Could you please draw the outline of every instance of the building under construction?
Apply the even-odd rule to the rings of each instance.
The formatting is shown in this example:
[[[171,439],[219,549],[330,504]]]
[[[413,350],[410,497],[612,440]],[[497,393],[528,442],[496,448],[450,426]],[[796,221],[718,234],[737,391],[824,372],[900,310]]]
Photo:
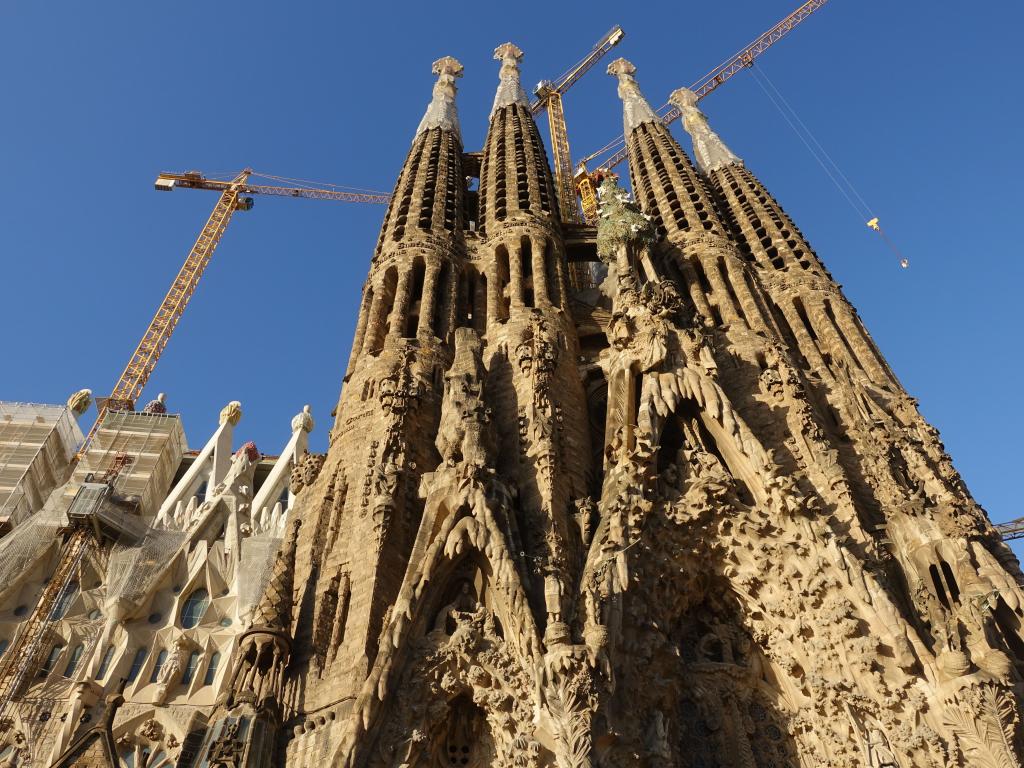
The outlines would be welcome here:
[[[139,411],[113,398],[76,458],[81,436],[68,410],[10,406],[11,420],[43,419],[0,435],[11,470],[1,480],[19,500],[0,552],[0,765],[238,768],[437,768],[444,766],[740,768],[1022,766],[1018,708],[1024,677],[1024,594],[1020,566],[963,483],[932,426],[925,421],[817,254],[758,178],[710,125],[690,88],[670,94],[697,163],[642,93],[633,64],[621,58],[606,67],[620,100],[633,200],[610,174],[588,174],[597,209],[587,225],[551,165],[519,76],[523,51],[509,42],[497,47],[498,86],[490,113],[482,152],[463,147],[455,99],[463,64],[448,56],[434,62],[434,89],[391,196],[369,270],[326,455],[308,454],[309,409],[295,416],[287,443],[276,458],[232,442],[241,407],[231,402],[204,448],[188,451],[180,421],[159,398]]]

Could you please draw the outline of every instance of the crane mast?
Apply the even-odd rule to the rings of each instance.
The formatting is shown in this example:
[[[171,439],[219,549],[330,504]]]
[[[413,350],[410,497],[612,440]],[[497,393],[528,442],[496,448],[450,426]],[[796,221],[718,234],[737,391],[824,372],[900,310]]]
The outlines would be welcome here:
[[[824,6],[827,0],[808,0],[803,4],[732,57],[689,87],[702,99],[739,72],[753,65],[754,60],[791,31],[814,12]],[[595,220],[597,215],[597,204],[596,187],[601,177],[627,158],[626,139],[621,136],[582,160],[576,172],[575,181],[582,202],[584,215],[589,222]],[[680,111],[673,106],[665,105],[657,111],[661,119],[667,126],[680,117]],[[592,173],[588,171],[586,163],[607,152],[614,148],[613,154]]]
[[[110,397],[98,401],[99,414],[77,454],[78,460],[84,455],[107,411],[133,408],[196,289],[199,281],[236,210],[251,210],[253,203],[251,196],[255,194],[366,203],[387,204],[391,195],[376,192],[253,184],[247,183],[255,172],[247,167],[230,181],[209,179],[194,170],[183,174],[161,173],[154,184],[157,191],[171,191],[177,187],[218,191],[220,196],[214,208],[117,382]]]
[[[530,105],[531,112],[536,116],[543,109],[547,109],[555,179],[563,222],[580,223],[580,217],[576,198],[562,95],[571,87],[607,53],[621,41],[624,35],[622,28],[617,25],[603,36],[589,53],[555,82],[543,81],[535,88],[536,99]]]

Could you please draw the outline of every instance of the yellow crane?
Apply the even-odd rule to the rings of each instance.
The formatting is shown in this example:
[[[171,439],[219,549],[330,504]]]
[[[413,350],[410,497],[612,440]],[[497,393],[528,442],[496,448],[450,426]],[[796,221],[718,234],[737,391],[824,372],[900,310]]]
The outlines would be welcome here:
[[[309,186],[285,186],[278,184],[252,184],[248,182],[254,175],[276,182],[299,183],[295,180],[256,173],[248,167],[229,180],[208,179],[196,170],[181,174],[161,173],[156,179],[155,188],[160,191],[170,191],[176,188],[203,189],[221,192],[213,210],[119,378],[109,398],[97,400],[98,416],[78,453],[79,458],[83,455],[108,410],[131,409],[152,373],[199,282],[235,211],[252,209],[254,194],[367,203],[386,204],[391,195],[372,191],[337,188],[328,189]]]
[[[540,82],[533,91],[537,98],[529,105],[534,116],[547,109],[553,163],[562,219],[566,222],[581,223],[574,184],[562,95],[570,88],[606,54],[622,40],[624,33],[620,26],[616,25],[604,35],[587,55],[555,81],[545,80]]]
[[[821,8],[828,0],[808,0],[750,44],[690,86],[700,100],[706,96],[742,70],[751,66],[757,57],[785,36],[815,11]],[[620,136],[582,160],[577,168],[574,179],[580,197],[585,218],[592,222],[596,220],[598,208],[596,191],[602,177],[607,174],[627,157],[626,140],[624,136]],[[672,105],[665,105],[658,110],[658,115],[667,126],[680,116],[679,110]],[[593,172],[588,171],[587,163],[609,152],[614,153]]]

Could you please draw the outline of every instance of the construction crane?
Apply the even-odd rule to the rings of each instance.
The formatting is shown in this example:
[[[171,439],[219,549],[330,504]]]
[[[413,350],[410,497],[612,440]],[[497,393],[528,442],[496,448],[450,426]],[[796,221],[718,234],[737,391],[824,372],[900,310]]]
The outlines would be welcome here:
[[[68,594],[75,576],[92,544],[93,530],[87,526],[73,524],[67,531],[67,537],[61,546],[57,567],[46,584],[37,604],[28,620],[24,622],[10,646],[6,651],[0,664],[0,735],[11,726],[7,711],[13,699],[20,694],[32,672],[37,668],[42,656],[47,649],[47,627],[60,616],[55,616],[55,609],[63,596]]]
[[[563,221],[580,223],[580,216],[576,198],[562,95],[570,88],[608,52],[620,42],[624,36],[622,28],[617,25],[604,35],[586,56],[555,81],[545,80],[540,82],[533,91],[537,98],[530,104],[530,111],[537,116],[543,109],[547,110],[556,186]]]
[[[249,184],[250,178],[255,175],[278,182],[303,183],[296,180],[256,173],[249,167],[230,180],[209,179],[195,170],[183,174],[161,173],[156,179],[155,188],[160,191],[172,191],[175,187],[218,191],[220,196],[204,226],[116,384],[110,397],[97,400],[98,416],[77,454],[79,459],[84,455],[107,411],[131,409],[151,375],[203,274],[235,211],[249,211],[253,206],[253,194],[367,203],[386,204],[391,195],[372,191],[338,188],[328,189],[309,186],[283,186],[272,184]]]
[[[1024,518],[1019,518],[1003,523],[995,524],[994,527],[997,532],[1004,541],[1010,541],[1024,538]]]
[[[753,65],[754,60],[791,31],[814,12],[824,6],[827,0],[808,0],[746,47],[707,74],[689,88],[696,93],[699,101],[739,72]],[[593,222],[597,216],[598,204],[596,190],[600,180],[627,157],[626,138],[621,136],[584,158],[577,167],[574,179],[581,201],[585,218]],[[679,118],[680,112],[675,106],[665,105],[658,110],[659,118],[667,125]],[[588,170],[587,163],[609,152],[614,153],[592,173]]]

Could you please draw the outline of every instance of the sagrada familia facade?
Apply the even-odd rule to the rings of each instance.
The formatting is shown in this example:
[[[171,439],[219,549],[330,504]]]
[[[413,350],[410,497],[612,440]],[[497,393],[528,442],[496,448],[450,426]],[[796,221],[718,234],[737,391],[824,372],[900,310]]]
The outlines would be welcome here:
[[[1018,729],[1024,668],[1022,572],[836,284],[785,211],[711,127],[686,88],[671,94],[693,143],[694,163],[644,99],[628,60],[611,63],[623,109],[634,201],[610,177],[603,182],[597,227],[563,223],[545,151],[519,80],[520,49],[499,46],[499,80],[483,152],[464,151],[455,103],[459,61],[438,59],[433,94],[394,190],[371,265],[326,456],[305,451],[312,416],[299,413],[284,453],[269,462],[249,443],[234,453],[229,434],[240,412],[230,405],[208,446],[150,484],[152,501],[134,505],[118,482],[136,457],[119,449],[119,465],[78,472],[0,541],[1,556],[32,526],[49,526],[46,544],[25,545],[0,582],[0,628],[33,665],[0,667],[0,766],[475,768],[839,768],[1020,768],[1024,760]],[[76,519],[92,520],[97,543],[68,567]],[[171,419],[157,402],[143,412],[112,413],[128,427]],[[49,589],[57,598],[43,617],[32,607]]]

